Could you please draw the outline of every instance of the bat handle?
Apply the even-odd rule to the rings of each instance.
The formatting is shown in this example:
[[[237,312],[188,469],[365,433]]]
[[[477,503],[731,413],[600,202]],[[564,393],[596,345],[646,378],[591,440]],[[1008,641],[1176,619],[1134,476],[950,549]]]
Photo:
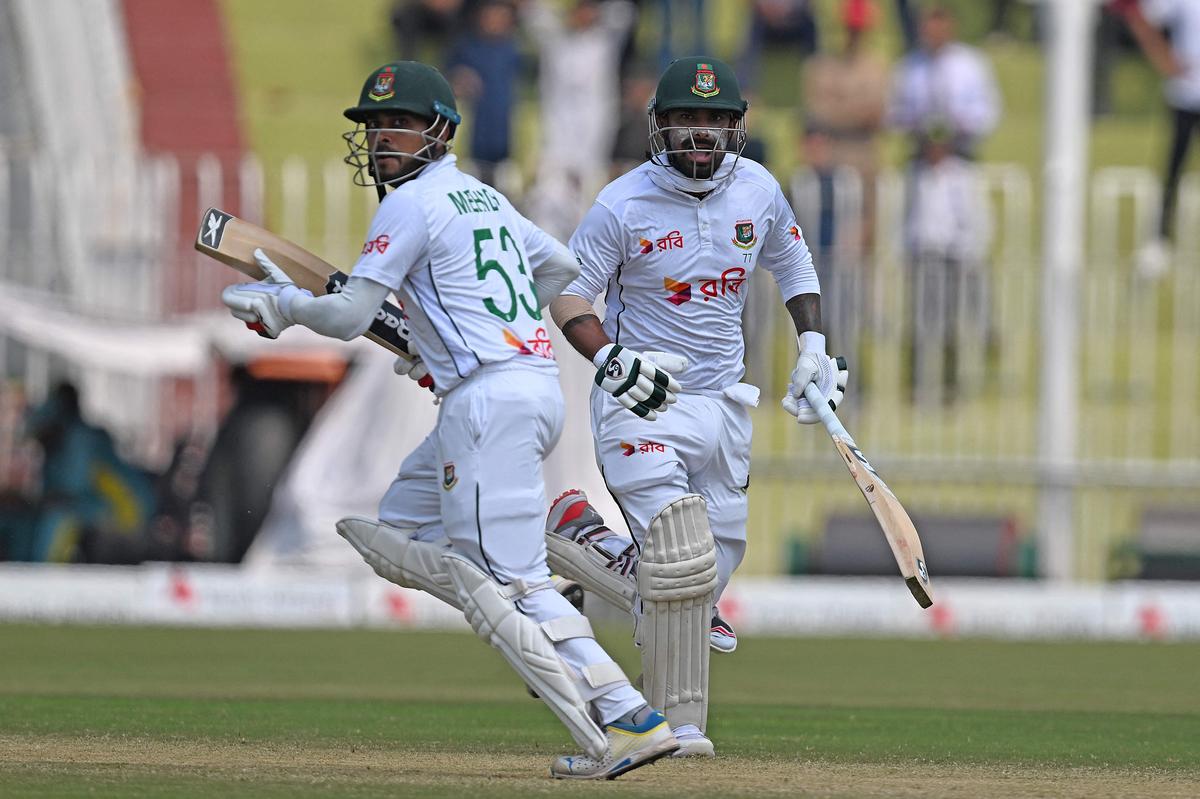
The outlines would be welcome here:
[[[804,395],[817,414],[831,436],[843,438],[850,443],[854,443],[853,439],[840,421],[832,408],[815,383],[809,382],[804,389]]]

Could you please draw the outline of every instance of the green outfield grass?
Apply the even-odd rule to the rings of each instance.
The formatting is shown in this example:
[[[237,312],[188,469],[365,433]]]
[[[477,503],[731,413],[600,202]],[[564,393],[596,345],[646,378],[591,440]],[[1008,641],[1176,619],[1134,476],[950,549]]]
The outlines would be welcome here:
[[[709,725],[721,757],[711,762],[666,762],[607,785],[558,784],[543,776],[551,758],[572,744],[550,712],[528,697],[500,658],[469,635],[359,631],[252,631],[10,626],[0,627],[0,796],[21,796],[526,796],[530,795],[711,796],[1191,796],[1200,795],[1200,696],[1193,684],[1200,667],[1200,646],[745,638],[737,655],[713,659],[714,702]],[[606,638],[629,671],[636,671],[631,648],[620,635]]]

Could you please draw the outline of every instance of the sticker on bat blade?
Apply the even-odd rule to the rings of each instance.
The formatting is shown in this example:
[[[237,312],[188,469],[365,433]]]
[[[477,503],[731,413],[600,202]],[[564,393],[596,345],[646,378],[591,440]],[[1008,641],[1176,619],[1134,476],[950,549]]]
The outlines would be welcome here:
[[[401,310],[389,302],[384,302],[377,312],[368,330],[381,340],[406,353],[410,352],[409,341],[411,337],[407,322]],[[348,277],[344,273],[335,272],[327,278],[326,290],[328,294],[341,293]]]
[[[926,566],[923,560],[917,557],[916,561],[917,569],[917,573],[921,581],[927,585],[929,582],[929,578]]]
[[[847,447],[855,457],[873,476],[882,481],[881,477],[857,447],[851,444],[846,444]]]
[[[219,248],[226,224],[235,217],[213,208],[207,212],[201,231],[200,238],[200,243],[213,249]]]

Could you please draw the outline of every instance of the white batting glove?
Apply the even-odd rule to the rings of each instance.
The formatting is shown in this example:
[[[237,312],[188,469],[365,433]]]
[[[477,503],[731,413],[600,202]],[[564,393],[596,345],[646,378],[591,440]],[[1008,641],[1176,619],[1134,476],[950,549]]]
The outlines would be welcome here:
[[[311,298],[311,292],[297,288],[282,270],[272,262],[262,249],[255,249],[254,254],[257,262],[267,276],[264,280],[254,283],[237,284],[227,287],[222,293],[222,301],[230,310],[232,314],[261,336],[274,339],[295,322],[290,313],[291,305],[296,296],[303,294]]]
[[[617,344],[608,344],[601,348],[592,360],[597,367],[595,383],[614,396],[621,405],[642,418],[652,421],[676,401],[681,388],[677,381],[666,371],[657,367],[640,353]]]
[[[809,331],[799,337],[800,353],[790,379],[787,393],[782,401],[783,408],[801,423],[814,424],[820,421],[819,416],[804,396],[805,386],[814,382],[834,411],[840,405],[845,393],[848,377],[848,365],[843,357],[830,357],[825,354],[825,338],[822,334]]]
[[[417,353],[411,339],[409,343],[410,355],[399,355],[394,362],[393,367],[394,372],[399,375],[404,375],[415,381],[421,387],[434,391],[434,383],[426,365]]]

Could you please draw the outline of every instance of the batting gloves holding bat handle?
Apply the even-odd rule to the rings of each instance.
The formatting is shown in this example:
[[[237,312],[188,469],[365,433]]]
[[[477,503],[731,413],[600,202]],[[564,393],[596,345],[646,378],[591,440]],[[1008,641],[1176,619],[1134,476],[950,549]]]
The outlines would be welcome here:
[[[842,356],[832,357],[825,354],[826,342],[824,334],[808,331],[799,336],[798,341],[800,352],[791,375],[787,393],[782,401],[783,408],[801,423],[814,424],[821,420],[804,395],[805,388],[810,382],[815,384],[832,408],[836,410],[844,396],[848,379],[848,364]]]
[[[676,402],[681,388],[677,381],[667,372],[656,366],[646,355],[617,344],[610,343],[601,348],[592,359],[597,368],[595,383],[616,398],[621,405],[646,420],[653,421],[671,405]]]
[[[302,294],[311,297],[312,293],[297,287],[289,277],[260,249],[256,249],[253,255],[266,277],[258,282],[237,284],[226,287],[222,293],[222,301],[230,310],[233,316],[246,323],[249,328],[266,338],[275,339],[287,328],[294,324],[290,311],[291,304],[297,295]]]

